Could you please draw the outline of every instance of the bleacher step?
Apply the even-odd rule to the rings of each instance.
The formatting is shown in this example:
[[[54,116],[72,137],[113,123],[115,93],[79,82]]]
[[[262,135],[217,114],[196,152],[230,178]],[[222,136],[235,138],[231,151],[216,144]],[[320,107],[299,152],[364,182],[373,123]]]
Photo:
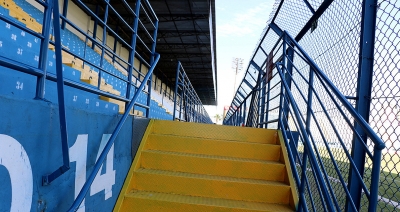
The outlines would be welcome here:
[[[229,212],[274,212],[278,211],[285,212],[291,212],[295,211],[286,205],[266,203],[252,202],[234,200],[200,197],[163,193],[144,191],[134,191],[125,196],[126,200],[121,208],[121,211],[129,211],[134,208],[136,211],[147,212],[161,211],[166,212],[174,212],[178,211],[193,212],[204,212],[208,211]]]

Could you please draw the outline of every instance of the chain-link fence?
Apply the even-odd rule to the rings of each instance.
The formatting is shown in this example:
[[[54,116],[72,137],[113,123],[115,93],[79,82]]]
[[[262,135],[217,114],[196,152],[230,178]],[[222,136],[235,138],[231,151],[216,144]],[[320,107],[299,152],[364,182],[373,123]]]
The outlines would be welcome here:
[[[356,107],[358,101],[370,102],[368,109],[370,117],[365,117],[373,129],[382,139],[385,143],[381,165],[378,204],[377,211],[400,211],[400,64],[400,1],[392,0],[379,0],[375,3],[364,6],[376,8],[375,46],[373,58],[362,58],[361,40],[365,26],[363,18],[371,14],[363,14],[363,0],[311,0],[307,1],[287,0],[283,1],[277,0],[251,61],[259,67],[264,67],[268,55],[272,50],[279,38],[272,24],[294,36],[296,40],[353,106]],[[319,120],[321,129],[317,129],[316,123],[311,122],[311,131],[318,131],[316,141],[326,139],[339,168],[347,180],[351,167],[343,149],[339,148],[339,142],[334,135],[334,130],[329,123],[329,118],[334,123],[347,150],[351,152],[353,148],[354,135],[333,102],[328,100],[329,93],[322,92],[323,83],[315,81],[315,89],[325,106],[329,116],[324,115],[320,106],[316,103],[312,108],[316,120]],[[242,100],[251,93],[255,85],[258,74],[261,70],[250,63],[249,67],[235,97],[225,120],[229,120]],[[322,145],[313,149],[320,154],[334,192],[337,196],[340,210],[345,210],[346,199],[342,197],[344,192],[339,183],[339,177],[335,175],[334,166],[329,160],[327,148]],[[373,72],[370,96],[359,96],[358,90],[361,85],[361,63],[363,59],[373,60]],[[292,91],[302,116],[306,117],[307,107],[302,98],[301,92],[307,93],[308,85],[299,83],[297,88]],[[277,128],[276,123],[267,123],[276,118],[278,110],[267,110],[267,114],[260,113],[259,121],[263,119],[265,123],[259,126],[268,128]],[[293,75],[294,80],[299,79],[301,74],[308,72],[309,66],[301,59],[295,57],[293,63],[299,69]],[[280,86],[277,86],[267,99],[269,109],[273,109],[280,104],[280,98],[274,98],[273,93],[280,93]],[[371,178],[372,162],[368,156],[365,160],[364,179],[368,185]],[[361,211],[366,210],[368,203],[367,196],[363,193],[360,205]],[[272,80],[268,86],[272,87],[278,83]],[[303,152],[303,146],[299,142],[298,151]],[[369,148],[373,153],[372,142],[368,141]],[[312,180],[312,172],[307,173]],[[289,115],[289,122],[294,118]],[[317,211],[324,208],[317,206]]]

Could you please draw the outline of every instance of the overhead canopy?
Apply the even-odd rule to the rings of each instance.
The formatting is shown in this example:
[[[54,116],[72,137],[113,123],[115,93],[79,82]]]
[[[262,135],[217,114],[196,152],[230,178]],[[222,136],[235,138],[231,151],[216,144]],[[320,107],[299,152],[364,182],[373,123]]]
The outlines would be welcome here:
[[[173,90],[175,81],[177,62],[181,61],[182,65],[198,95],[204,105],[216,105],[217,83],[216,59],[215,6],[215,0],[149,0],[159,20],[156,52],[160,53],[161,57],[156,69],[155,74],[161,79],[169,81],[169,85]],[[133,18],[124,7],[122,1],[114,0],[109,3],[118,11],[119,15],[125,19],[127,23],[133,23]],[[105,5],[103,0],[83,0],[94,12],[97,6],[103,7]],[[111,20],[118,19],[113,13],[109,15],[108,25],[112,28],[116,30],[118,24],[120,29],[124,30],[124,27]],[[139,35],[147,44],[152,41],[145,36],[140,34],[144,32],[139,31]],[[121,37],[128,41],[130,40],[129,35],[121,32]],[[101,9],[97,11],[100,17],[104,17],[104,10]],[[134,1],[128,3],[134,8]]]
[[[156,51],[161,54],[161,60],[158,67],[171,79],[175,78],[177,63],[178,59],[181,62],[192,84],[203,103],[207,105],[216,105],[217,84],[216,80],[215,21],[215,0],[151,0],[150,2],[159,19],[159,27],[157,45]]]

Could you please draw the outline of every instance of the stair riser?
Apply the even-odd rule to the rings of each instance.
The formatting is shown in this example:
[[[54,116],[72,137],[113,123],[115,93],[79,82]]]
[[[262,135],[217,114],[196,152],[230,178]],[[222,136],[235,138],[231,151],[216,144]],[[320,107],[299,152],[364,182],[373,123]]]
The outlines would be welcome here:
[[[290,187],[285,185],[267,184],[260,184],[244,182],[221,181],[217,180],[178,176],[175,176],[156,174],[135,172],[134,177],[134,190],[140,190],[153,191],[163,193],[171,193],[183,195],[198,196],[214,198],[219,198],[236,200],[260,202],[270,203],[285,204],[289,204]]]
[[[142,154],[141,167],[143,168],[165,170],[183,172],[202,174],[222,176],[227,176],[239,178],[257,179],[275,181],[283,181],[285,172],[284,173],[285,165],[283,164],[277,164],[242,161],[225,160],[210,158],[203,158],[186,156],[182,155],[164,154],[143,151]]]
[[[277,210],[255,210],[238,208],[232,207],[233,208],[227,207],[213,206],[198,204],[192,204],[175,202],[167,201],[160,201],[148,199],[125,197],[123,204],[120,211],[127,211],[150,212],[175,212],[179,211],[186,212],[274,212]]]
[[[237,127],[203,124],[181,122],[167,121],[156,121],[153,129],[153,133],[156,134],[175,135],[187,137],[191,137],[211,139],[224,140],[235,140],[253,142],[260,143],[264,143],[277,144],[277,140],[278,136],[276,130],[270,130],[254,128],[242,127]]]
[[[153,134],[149,136],[145,149],[168,151],[182,152],[200,154],[213,155],[253,159],[274,161],[278,161],[280,157],[280,146],[276,145],[263,144],[246,142],[238,142],[218,140],[212,140],[200,139],[184,137],[170,136],[156,135]]]

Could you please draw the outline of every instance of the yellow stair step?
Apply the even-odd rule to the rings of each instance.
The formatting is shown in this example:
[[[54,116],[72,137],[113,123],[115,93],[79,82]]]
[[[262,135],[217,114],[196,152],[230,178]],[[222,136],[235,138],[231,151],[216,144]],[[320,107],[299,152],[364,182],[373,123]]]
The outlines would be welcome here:
[[[270,130],[257,128],[239,127],[228,126],[207,124],[195,123],[168,121],[162,120],[164,121],[158,121],[154,123],[153,130],[153,134],[173,135],[177,135],[187,137],[193,137],[213,139],[226,140],[231,140],[253,142],[260,143],[277,144],[278,138],[278,134],[276,130]]]
[[[185,195],[227,199],[248,201],[283,204],[289,204],[290,186],[280,182],[230,177],[188,173],[159,170],[144,169],[142,168],[134,172],[133,183],[134,181],[134,188],[129,189],[152,191],[163,193],[171,193]]]
[[[288,206],[277,204],[251,202],[232,200],[189,196],[166,193],[162,193],[143,191],[136,191],[125,195],[120,211],[129,211],[152,212],[162,211],[163,212],[240,212],[275,212],[277,211],[286,212],[295,211]]]
[[[280,146],[273,144],[266,144],[246,142],[236,141],[221,140],[200,138],[184,137],[172,135],[167,135],[151,134],[148,138],[145,149],[168,151],[182,152],[199,154],[214,155],[233,157],[277,161],[280,159]]]
[[[259,179],[264,180],[283,181],[286,173],[284,164],[280,162],[240,158],[221,156],[174,152],[170,152],[155,150],[143,150],[141,153],[140,167],[144,168],[175,171],[223,176],[228,176],[240,178]]]

